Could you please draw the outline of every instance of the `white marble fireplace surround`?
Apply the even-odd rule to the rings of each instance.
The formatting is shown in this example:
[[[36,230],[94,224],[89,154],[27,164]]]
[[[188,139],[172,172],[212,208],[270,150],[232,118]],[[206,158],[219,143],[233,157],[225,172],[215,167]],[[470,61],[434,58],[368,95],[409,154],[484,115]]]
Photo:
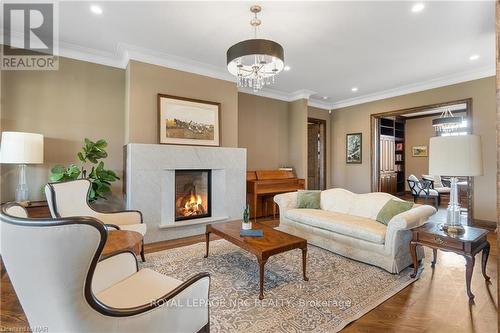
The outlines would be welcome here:
[[[144,221],[148,228],[145,238],[145,243],[150,243],[165,240],[181,238],[205,233],[205,224],[240,219],[246,202],[246,149],[238,148],[183,146],[151,144],[139,144],[131,143],[126,146],[126,159],[125,163],[126,177],[125,183],[126,189],[126,209],[136,209],[142,212]],[[211,206],[213,211],[210,217],[175,222],[174,195],[174,180],[175,170],[189,170],[191,169],[205,169],[212,170]]]

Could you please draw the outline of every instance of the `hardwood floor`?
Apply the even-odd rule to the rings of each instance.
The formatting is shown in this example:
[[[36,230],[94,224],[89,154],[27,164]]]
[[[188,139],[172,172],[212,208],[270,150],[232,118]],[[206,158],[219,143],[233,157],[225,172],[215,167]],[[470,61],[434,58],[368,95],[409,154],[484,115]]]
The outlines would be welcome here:
[[[477,258],[472,283],[472,291],[476,296],[474,305],[469,305],[465,289],[465,263],[463,257],[450,253],[439,252],[437,265],[433,270],[430,265],[431,253],[426,250],[426,257],[423,262],[424,270],[419,280],[406,288],[358,320],[348,325],[343,331],[348,332],[479,332],[483,333],[497,332],[497,238],[495,232],[490,232],[488,238],[491,245],[490,257],[488,261],[487,271],[492,280],[488,285],[482,277],[479,258]],[[29,326],[7,275],[2,270],[0,313],[1,331],[19,331]],[[204,241],[204,235],[178,240],[149,244],[145,247],[146,253],[154,252]],[[280,222],[273,220],[263,220],[267,225],[276,226]],[[441,210],[433,219],[438,220],[443,219],[443,211]]]

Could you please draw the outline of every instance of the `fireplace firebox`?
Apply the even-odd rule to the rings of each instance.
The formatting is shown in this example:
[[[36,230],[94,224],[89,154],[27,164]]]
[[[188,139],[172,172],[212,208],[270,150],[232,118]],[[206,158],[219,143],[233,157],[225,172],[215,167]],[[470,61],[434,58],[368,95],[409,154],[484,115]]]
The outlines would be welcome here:
[[[175,221],[182,221],[192,219],[207,217],[211,217],[211,170],[175,170]]]

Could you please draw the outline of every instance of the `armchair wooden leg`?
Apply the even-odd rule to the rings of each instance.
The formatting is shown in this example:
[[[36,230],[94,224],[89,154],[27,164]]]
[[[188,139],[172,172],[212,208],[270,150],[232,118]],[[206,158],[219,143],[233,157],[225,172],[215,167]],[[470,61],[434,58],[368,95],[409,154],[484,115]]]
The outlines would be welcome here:
[[[144,241],[142,241],[141,248],[140,257],[141,255],[141,260],[144,262],[146,262],[144,251]]]

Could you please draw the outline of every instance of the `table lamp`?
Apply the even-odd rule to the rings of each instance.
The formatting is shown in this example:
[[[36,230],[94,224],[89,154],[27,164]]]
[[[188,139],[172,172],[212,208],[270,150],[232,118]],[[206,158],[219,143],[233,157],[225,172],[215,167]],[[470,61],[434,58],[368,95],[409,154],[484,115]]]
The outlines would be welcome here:
[[[445,136],[433,137],[430,139],[429,158],[429,173],[433,175],[443,175],[452,176],[451,181],[451,188],[450,199],[447,211],[447,217],[446,222],[443,226],[443,230],[452,234],[460,234],[465,231],[460,221],[460,207],[458,199],[458,192],[457,188],[458,176],[468,176],[466,177],[480,176],[483,174],[482,153],[481,138],[476,135],[458,135],[456,136]]]
[[[26,180],[26,170],[27,164],[42,164],[44,151],[43,146],[43,135],[34,133],[14,132],[2,132],[0,144],[0,163],[5,164],[19,164],[19,181],[16,190],[16,202],[28,202],[28,188]]]

